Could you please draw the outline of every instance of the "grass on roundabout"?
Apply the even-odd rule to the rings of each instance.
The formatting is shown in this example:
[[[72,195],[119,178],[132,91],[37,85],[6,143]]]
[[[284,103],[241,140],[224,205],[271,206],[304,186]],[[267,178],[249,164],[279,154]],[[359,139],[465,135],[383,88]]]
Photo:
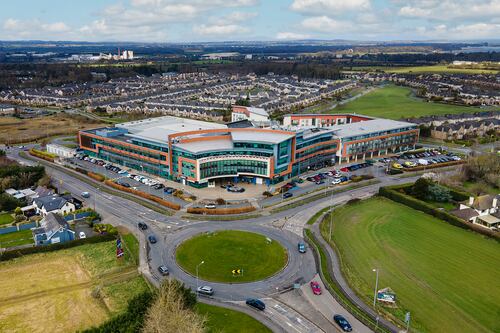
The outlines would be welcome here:
[[[199,266],[199,278],[207,281],[229,283],[241,283],[262,280],[275,274],[284,268],[289,257],[285,248],[275,240],[269,242],[266,236],[252,232],[233,230],[224,230],[200,234],[181,243],[176,250],[176,261],[186,271],[196,277],[196,266],[204,260],[204,264]],[[234,269],[240,269],[244,272],[239,275],[231,274]]]

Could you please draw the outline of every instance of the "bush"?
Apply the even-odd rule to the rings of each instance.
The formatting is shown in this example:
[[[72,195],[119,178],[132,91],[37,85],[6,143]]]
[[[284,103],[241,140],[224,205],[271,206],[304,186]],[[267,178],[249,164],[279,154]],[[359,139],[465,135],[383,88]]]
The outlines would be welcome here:
[[[35,157],[46,160],[52,162],[54,162],[56,155],[48,153],[43,151],[37,150],[32,148],[32,149],[29,150],[29,154]]]
[[[227,201],[222,198],[218,198],[214,201],[218,204],[216,205],[224,205],[226,202]]]
[[[167,201],[153,195],[140,191],[125,187],[115,183],[115,182],[109,180],[105,180],[104,183],[109,186],[122,191],[134,194],[143,198],[148,199],[155,202],[159,204],[175,210],[180,210],[180,205],[178,204]]]
[[[104,175],[96,173],[91,172],[87,172],[86,175],[91,178],[100,182],[102,182],[107,178]]]
[[[93,229],[96,232],[102,235],[103,234],[117,235],[118,233],[117,229],[113,226],[109,224],[94,224]]]
[[[200,207],[188,207],[187,212],[193,214],[219,215],[241,214],[244,213],[255,211],[257,209],[253,206],[243,206],[245,207],[228,208],[224,208],[208,209]]]
[[[271,197],[274,195],[272,193],[268,191],[264,191],[262,195],[266,197]]]
[[[463,164],[466,162],[462,160],[458,160],[460,161],[453,161],[435,164],[433,164],[425,166],[418,166],[410,168],[406,168],[402,170],[406,171],[418,171],[432,169],[436,168],[449,166]]]
[[[18,207],[24,206],[24,201],[22,200],[17,199],[5,193],[0,193],[0,211],[11,211]]]

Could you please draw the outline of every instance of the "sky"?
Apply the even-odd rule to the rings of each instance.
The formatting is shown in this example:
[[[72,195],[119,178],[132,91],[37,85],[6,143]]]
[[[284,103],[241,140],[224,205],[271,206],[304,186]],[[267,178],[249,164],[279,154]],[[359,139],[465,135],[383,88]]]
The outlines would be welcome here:
[[[179,42],[322,39],[377,40],[482,40],[494,38],[498,39],[500,35],[500,0],[79,0],[1,0],[0,23],[0,40],[63,40],[88,41]]]

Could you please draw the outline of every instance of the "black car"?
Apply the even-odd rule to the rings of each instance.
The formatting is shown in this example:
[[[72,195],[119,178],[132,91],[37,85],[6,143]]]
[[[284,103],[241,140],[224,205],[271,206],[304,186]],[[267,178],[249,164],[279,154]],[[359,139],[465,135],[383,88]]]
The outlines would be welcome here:
[[[293,196],[293,194],[289,192],[285,192],[287,193],[284,193],[283,198],[289,198]]]
[[[174,192],[174,188],[170,187],[165,187],[164,190],[164,192],[168,194],[172,194]]]
[[[350,332],[352,331],[352,327],[350,323],[341,315],[337,314],[338,315],[334,315],[333,319],[340,327],[344,332]]]
[[[142,230],[146,230],[148,227],[145,223],[139,222],[138,224],[138,228]]]
[[[128,188],[129,188],[131,187],[129,183],[125,182],[117,181],[116,183],[121,186]]]
[[[265,310],[265,303],[258,299],[247,299],[246,302],[246,304],[261,311]]]
[[[156,238],[154,235],[150,235],[149,237],[148,235],[148,239],[151,244],[153,244],[157,243],[157,239]]]

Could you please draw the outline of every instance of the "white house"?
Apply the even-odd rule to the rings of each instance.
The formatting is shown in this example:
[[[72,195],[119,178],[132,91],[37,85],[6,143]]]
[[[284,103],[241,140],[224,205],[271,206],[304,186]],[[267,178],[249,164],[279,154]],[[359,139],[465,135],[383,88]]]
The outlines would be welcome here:
[[[460,204],[459,208],[450,212],[452,214],[462,219],[481,226],[493,230],[498,230],[500,227],[500,220],[499,201],[500,195],[483,195],[476,197],[470,197],[468,201]]]
[[[70,213],[76,210],[75,205],[64,198],[56,195],[51,196],[47,196],[35,199],[33,203],[35,207],[37,214],[41,214],[42,216],[46,216],[49,212],[57,213],[62,215]]]
[[[47,144],[46,148],[48,153],[51,153],[64,158],[70,158],[74,156],[76,154],[76,150],[71,148],[56,144]]]
[[[234,105],[232,108],[232,122],[244,120],[248,120],[256,122],[269,122],[269,115],[265,109],[261,108],[241,106]]]

